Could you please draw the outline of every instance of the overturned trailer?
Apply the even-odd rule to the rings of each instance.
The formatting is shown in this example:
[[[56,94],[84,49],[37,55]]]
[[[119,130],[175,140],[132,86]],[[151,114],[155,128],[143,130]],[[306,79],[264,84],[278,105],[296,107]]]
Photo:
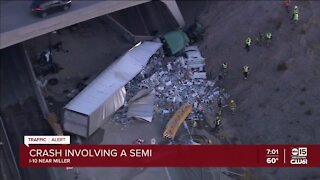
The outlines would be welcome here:
[[[64,107],[63,118],[63,126],[65,131],[85,137],[89,136],[93,133],[115,112],[122,106],[123,106],[125,101],[126,91],[124,86],[140,72],[147,64],[151,56],[158,51],[162,44],[157,42],[147,42],[139,43],[118,59],[106,69],[72,100]]]

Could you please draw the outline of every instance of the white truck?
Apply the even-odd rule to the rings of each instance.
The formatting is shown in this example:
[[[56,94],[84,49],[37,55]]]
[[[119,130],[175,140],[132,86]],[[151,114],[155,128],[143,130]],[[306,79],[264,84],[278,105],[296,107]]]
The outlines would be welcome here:
[[[145,42],[137,44],[108,67],[95,79],[73,99],[64,107],[63,118],[63,127],[65,131],[84,137],[87,137],[94,133],[107,119],[122,106],[123,106],[125,101],[126,91],[124,86],[138,74],[148,62],[151,56],[157,52],[161,48],[162,44],[158,42],[153,42],[145,41]]]

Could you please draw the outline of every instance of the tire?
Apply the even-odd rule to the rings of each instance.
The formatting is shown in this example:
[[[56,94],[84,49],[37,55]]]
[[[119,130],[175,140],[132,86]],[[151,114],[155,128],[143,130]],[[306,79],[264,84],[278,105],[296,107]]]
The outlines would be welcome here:
[[[44,18],[48,15],[47,12],[42,12],[41,15],[42,18]]]
[[[64,11],[68,11],[66,10],[70,9],[70,5],[68,4],[69,5],[65,5],[63,8]]]

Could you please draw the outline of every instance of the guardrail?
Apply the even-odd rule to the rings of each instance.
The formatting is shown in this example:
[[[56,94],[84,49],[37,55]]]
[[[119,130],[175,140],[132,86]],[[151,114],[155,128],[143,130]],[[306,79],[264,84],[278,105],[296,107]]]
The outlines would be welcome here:
[[[33,67],[30,60],[28,53],[23,43],[22,44],[22,49],[25,55],[25,62],[27,65],[28,73],[31,78],[32,84],[32,86],[34,90],[37,100],[40,106],[41,110],[42,113],[44,118],[47,119],[47,115],[49,111],[45,100],[43,96],[41,88],[38,86],[37,82],[37,78],[33,69]]]
[[[30,77],[32,82],[32,86],[37,99],[39,105],[44,119],[48,120],[48,116],[49,110],[45,99],[42,92],[41,88],[37,83],[37,78],[34,71],[32,64],[27,51],[23,43],[22,44],[22,49],[25,55],[25,59],[24,57],[25,62],[27,65],[28,73]],[[48,168],[48,171],[52,180],[54,180],[59,179],[57,173],[54,168]],[[49,121],[48,122],[51,127],[52,127]]]

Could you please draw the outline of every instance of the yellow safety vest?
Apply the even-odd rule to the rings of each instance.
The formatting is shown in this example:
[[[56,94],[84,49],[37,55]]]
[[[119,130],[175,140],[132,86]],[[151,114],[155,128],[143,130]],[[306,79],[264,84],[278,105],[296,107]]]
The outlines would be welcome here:
[[[293,16],[293,20],[298,21],[299,19],[299,14],[298,13],[294,13]]]
[[[251,38],[249,36],[246,40],[246,43],[249,47],[251,44]]]
[[[236,103],[235,102],[231,103],[233,102],[230,102],[230,107],[231,109],[235,109],[236,107]]]
[[[249,67],[247,66],[243,66],[243,70],[244,72],[248,72],[249,71]]]
[[[193,121],[192,126],[192,127],[196,128],[194,127],[197,127],[197,122],[195,121]]]
[[[227,69],[228,65],[227,63],[223,63],[222,66],[224,69]]]
[[[299,12],[299,10],[298,9],[294,9],[293,13],[296,14],[300,13]]]
[[[272,38],[272,34],[270,33],[266,33],[266,37],[267,39],[271,39]]]
[[[221,120],[219,116],[217,116],[216,119],[216,124],[219,125],[221,124]]]

